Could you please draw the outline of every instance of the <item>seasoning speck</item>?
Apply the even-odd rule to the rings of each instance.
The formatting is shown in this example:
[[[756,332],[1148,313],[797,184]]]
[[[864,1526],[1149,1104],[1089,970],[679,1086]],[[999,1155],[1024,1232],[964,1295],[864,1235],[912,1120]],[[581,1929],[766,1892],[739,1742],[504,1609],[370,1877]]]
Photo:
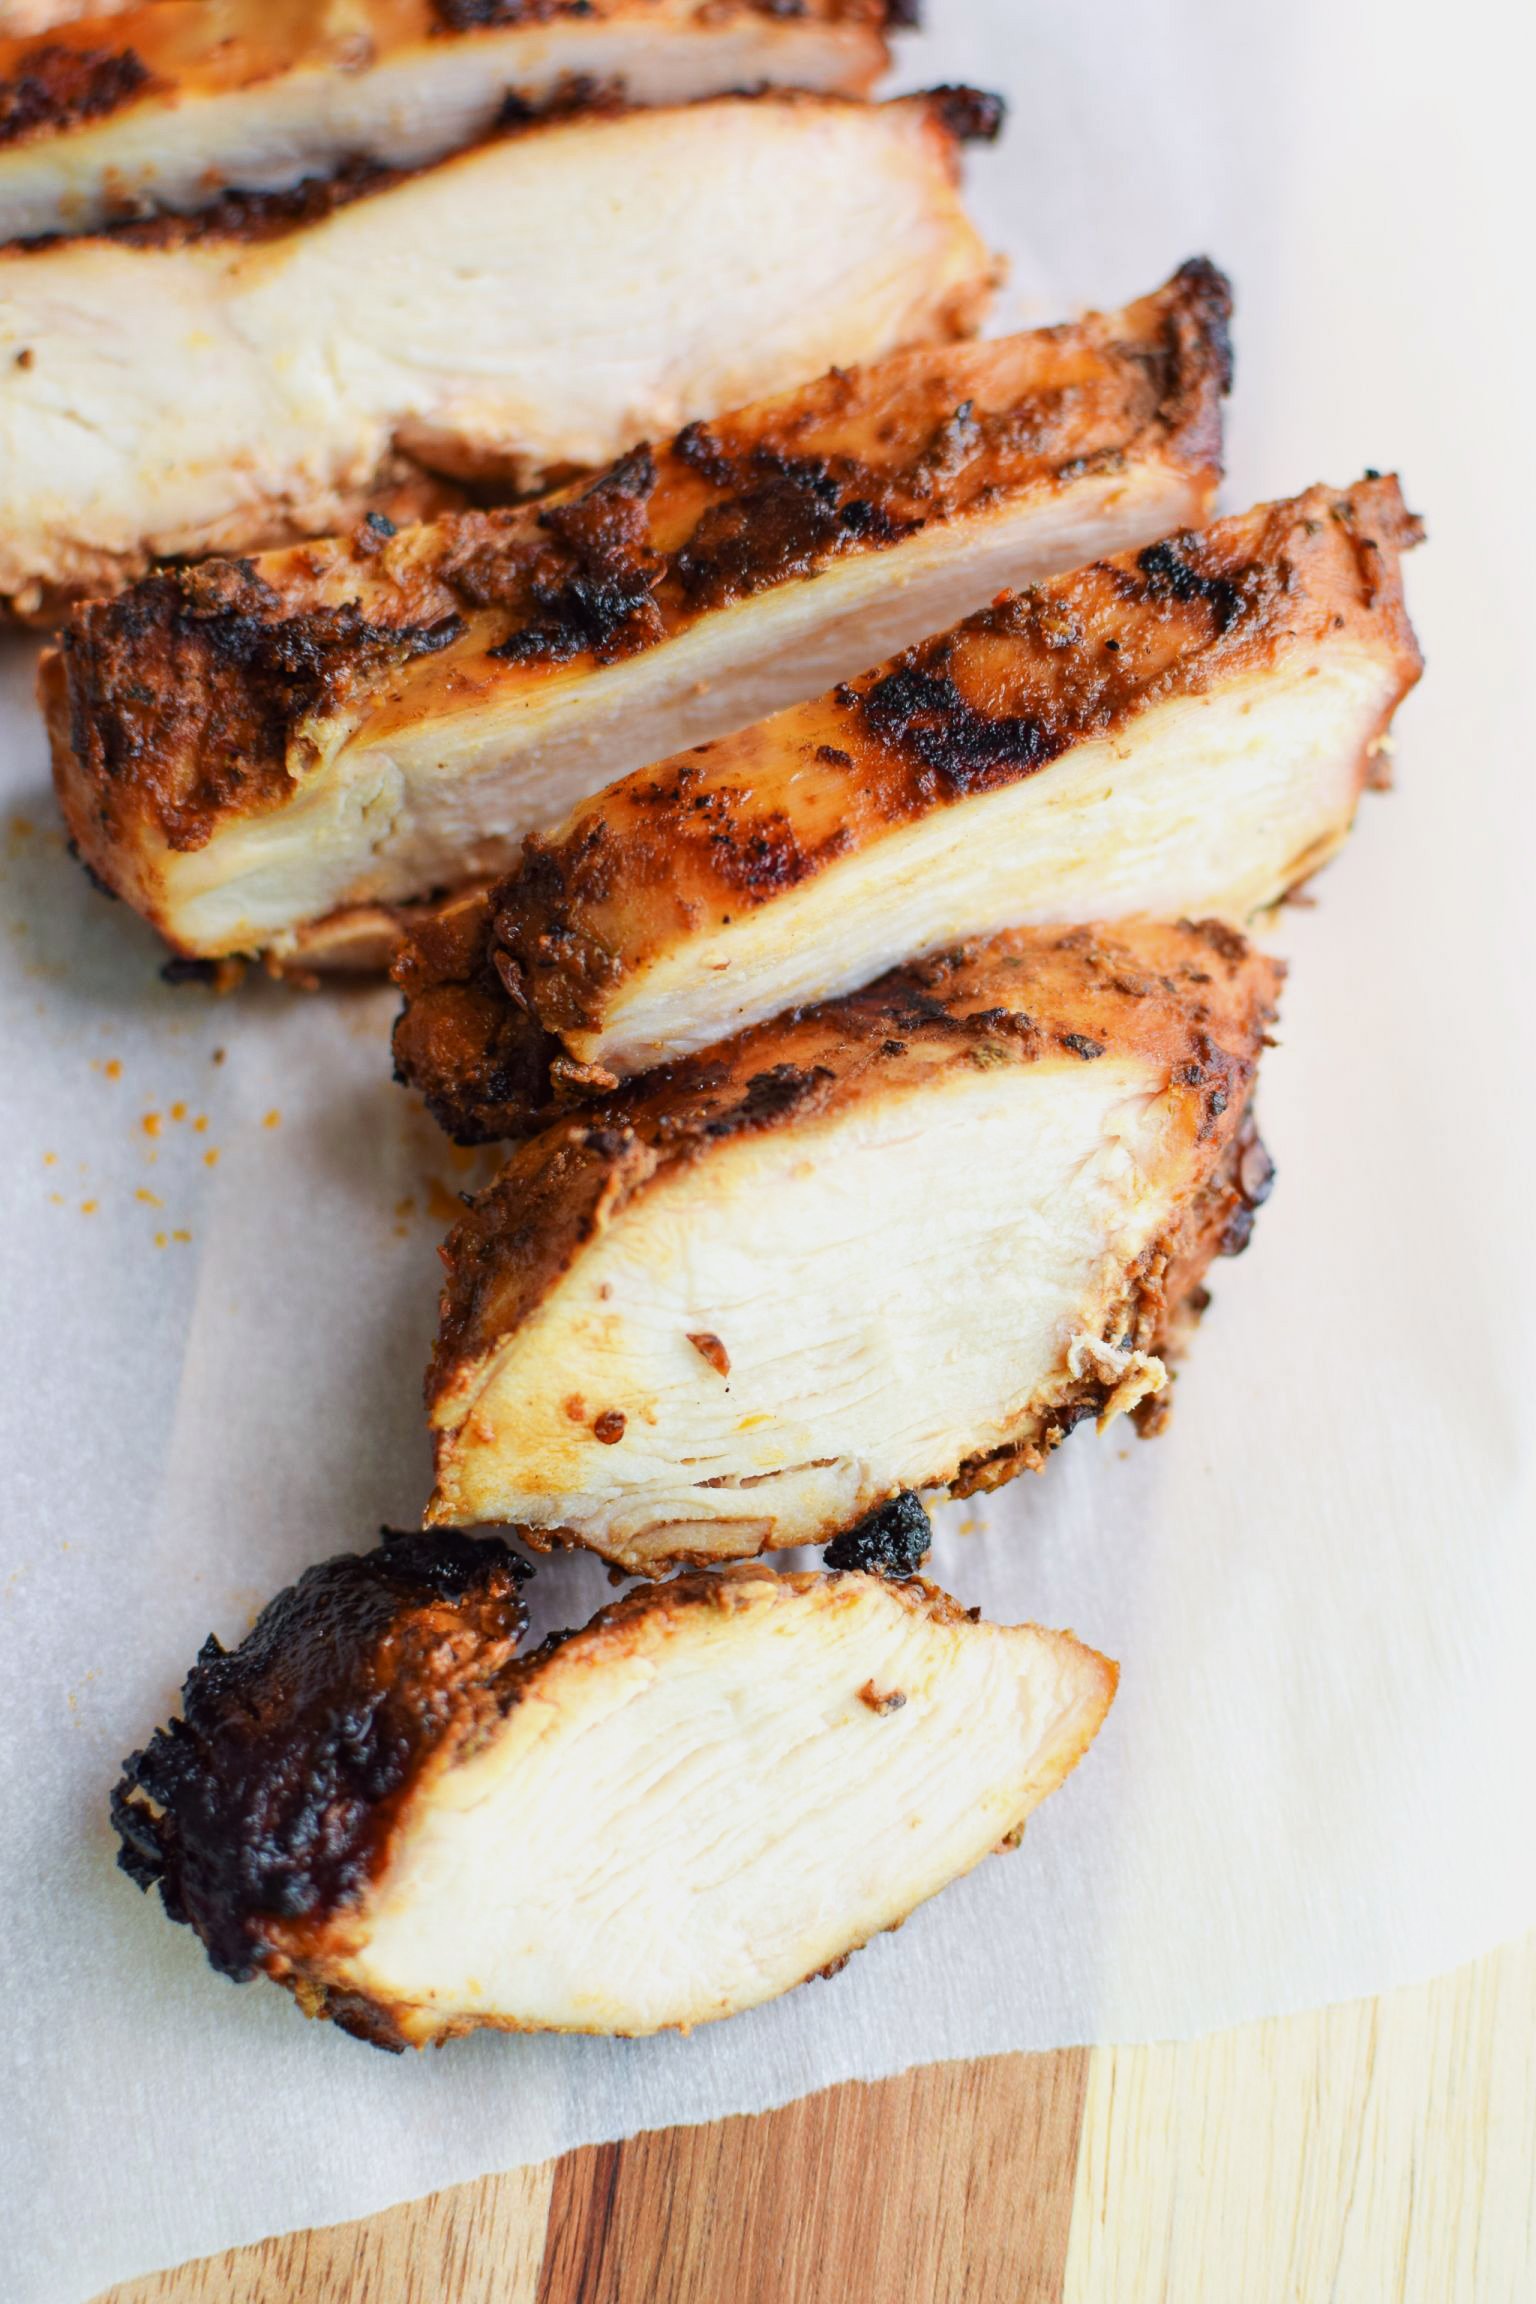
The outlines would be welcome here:
[[[726,1348],[719,1336],[711,1332],[689,1333],[687,1340],[720,1377],[727,1378],[730,1372],[730,1359]]]
[[[265,1129],[275,1129],[281,1124],[281,1113],[276,1107],[266,1113],[262,1124]]]

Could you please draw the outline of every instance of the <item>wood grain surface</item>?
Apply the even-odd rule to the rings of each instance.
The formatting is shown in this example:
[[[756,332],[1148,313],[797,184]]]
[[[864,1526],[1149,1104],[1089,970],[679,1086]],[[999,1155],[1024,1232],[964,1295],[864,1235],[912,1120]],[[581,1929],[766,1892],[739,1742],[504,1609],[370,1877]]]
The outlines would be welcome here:
[[[1536,1934],[1434,1984],[1314,2014],[1255,2025],[1193,2043],[1008,2057],[932,2066],[877,2085],[846,2084],[760,2117],[647,2134],[440,2193],[354,2224],[295,2234],[116,2288],[98,2304],[960,2304],[1530,2304],[1536,2297]]]

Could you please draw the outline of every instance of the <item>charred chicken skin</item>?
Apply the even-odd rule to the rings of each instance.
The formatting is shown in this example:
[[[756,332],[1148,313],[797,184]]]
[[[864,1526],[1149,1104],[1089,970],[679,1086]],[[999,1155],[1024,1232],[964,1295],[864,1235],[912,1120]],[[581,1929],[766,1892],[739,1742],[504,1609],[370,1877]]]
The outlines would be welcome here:
[[[287,1986],[303,2008],[387,2049],[426,2045],[480,2027],[636,2034],[703,2023],[755,2005],[830,1967],[1001,1846],[1079,1760],[1111,1704],[1115,1668],[1066,1634],[984,1624],[930,1585],[867,1573],[775,1575],[761,1568],[691,1576],[624,1598],[579,1630],[519,1659],[521,1566],[499,1541],[411,1537],[313,1569],[270,1606],[233,1654],[210,1641],[184,1686],[181,1716],[128,1761],[113,1804],[125,1870],[200,1936],[216,1969],[239,1980],[261,1973]]]

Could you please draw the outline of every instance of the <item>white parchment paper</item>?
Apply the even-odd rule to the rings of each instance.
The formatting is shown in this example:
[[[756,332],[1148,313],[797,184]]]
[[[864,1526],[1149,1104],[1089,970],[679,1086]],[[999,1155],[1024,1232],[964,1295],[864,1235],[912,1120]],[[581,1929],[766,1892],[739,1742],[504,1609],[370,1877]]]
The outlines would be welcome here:
[[[1536,842],[1528,687],[1533,451],[1525,161],[1533,54],[1528,11],[1364,5],[929,0],[938,28],[908,49],[903,76],[1001,85],[1015,108],[1006,144],[973,164],[978,209],[1015,266],[1000,325],[1138,293],[1201,247],[1232,269],[1241,301],[1228,503],[1399,464],[1433,534],[1410,579],[1432,672],[1401,721],[1398,794],[1368,803],[1353,847],[1283,934],[1296,964],[1262,1106],[1281,1181],[1246,1260],[1225,1268],[1166,1440],[1076,1435],[1045,1478],[945,1516],[934,1569],[967,1603],[1072,1626],[1123,1660],[1123,1693],[1097,1749],[1012,1859],[994,1861],[828,1982],[695,2038],[636,2043],[480,2038],[423,2058],[389,2059],[298,2017],[278,1992],[232,1989],[115,1869],[104,1803],[120,1757],[164,1715],[205,1632],[238,1637],[258,1605],[305,1564],[418,1513],[427,1477],[418,1383],[433,1318],[444,1197],[468,1180],[387,1075],[387,997],[291,998],[262,987],[225,1002],[161,987],[151,938],[92,892],[60,850],[22,646],[3,655],[3,1286],[5,1557],[0,1577],[3,2288],[16,2304],[74,2304],[112,2279],[646,2126],[762,2107],[827,2082],[957,2054],[1188,2032],[1386,1986],[1452,1965],[1536,1920],[1536,1582],[1529,1326],[1536,1279],[1531,1186],[1529,883]],[[599,1575],[572,1564],[540,1572],[544,1616],[577,1620],[607,1596]]]

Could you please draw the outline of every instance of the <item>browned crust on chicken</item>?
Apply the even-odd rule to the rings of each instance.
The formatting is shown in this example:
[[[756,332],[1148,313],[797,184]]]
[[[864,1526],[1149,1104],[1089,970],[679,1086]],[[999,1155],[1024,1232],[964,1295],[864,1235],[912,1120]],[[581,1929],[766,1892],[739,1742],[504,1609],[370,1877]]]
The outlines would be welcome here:
[[[155,86],[153,70],[131,45],[109,47],[56,37],[25,45],[22,54],[8,59],[3,52],[12,43],[0,42],[0,149],[101,118],[131,103]]]
[[[579,1640],[583,1672],[616,1669],[689,1613],[721,1615],[761,1602],[766,1584],[783,1604],[865,1579],[861,1573],[693,1574],[633,1591],[602,1610],[578,1633],[557,1633],[524,1659],[513,1656],[527,1620],[517,1589],[528,1570],[498,1539],[427,1535],[392,1537],[378,1550],[313,1567],[266,1608],[245,1641],[228,1653],[211,1637],[183,1686],[180,1715],[127,1760],[111,1803],[122,1867],[143,1890],[156,1885],[169,1918],[194,1928],[216,1970],[240,1982],[262,1973],[291,1991],[303,2010],[390,2051],[421,2045],[420,2021],[407,2028],[404,2009],[359,1994],[342,1980],[370,1889],[385,1869],[412,1804],[443,1773],[473,1754]],[[915,1578],[879,1582],[890,1603],[943,1627],[975,1618],[939,1588]],[[485,2018],[444,2023],[433,2035],[441,2040],[475,2028],[520,2029]],[[1088,1719],[1078,1746],[1059,1754],[1054,1776],[1067,1774],[1094,1731]],[[1098,1658],[1110,1700],[1116,1668]]]
[[[903,353],[686,430],[661,448],[638,447],[599,477],[532,506],[457,514],[395,535],[365,522],[350,538],[151,576],[119,597],[78,608],[40,674],[57,784],[71,831],[92,869],[175,939],[139,869],[144,847],[200,848],[224,822],[283,806],[305,764],[306,726],[427,684],[535,685],[576,664],[604,665],[676,637],[703,616],[767,588],[813,574],[843,553],[898,542],[930,524],[962,518],[1024,488],[1056,488],[1151,457],[1212,486],[1220,468],[1221,401],[1230,377],[1228,284],[1212,264],[1197,258],[1154,294],[1121,311],[998,342]]]
[[[1170,695],[1201,695],[1245,669],[1351,631],[1397,663],[1400,696],[1417,676],[1421,660],[1403,601],[1398,555],[1421,534],[1394,481],[1369,478],[1343,493],[1321,489],[1035,586],[816,702],[627,778],[580,810],[559,839],[530,838],[521,869],[497,887],[414,922],[396,969],[408,1001],[395,1035],[397,1075],[422,1091],[439,1122],[462,1142],[515,1139],[605,1085],[565,1048],[565,1035],[597,1030],[624,976],[692,932],[697,921],[747,912],[841,862],[898,825],[1032,774],[1078,743],[1112,735]],[[782,782],[766,792],[752,772],[765,753],[835,790],[814,841],[783,812]]]
[[[597,1235],[639,1196],[743,1133],[795,1127],[869,1098],[909,1092],[955,1067],[1096,1061],[1109,1050],[1146,1056],[1181,1099],[1197,1184],[1172,1235],[1156,1243],[1128,1276],[1104,1341],[1139,1353],[1159,1350],[1213,1255],[1246,1244],[1248,1217],[1268,1185],[1248,1111],[1259,1056],[1284,972],[1220,923],[1133,923],[1122,928],[1022,929],[890,974],[864,991],[757,1028],[709,1052],[665,1068],[551,1127],[516,1153],[496,1183],[472,1205],[442,1250],[447,1276],[427,1394],[439,1432],[439,1473],[454,1449],[459,1405],[486,1355],[523,1325]],[[1038,1465],[1077,1420],[1108,1408],[1118,1380],[1107,1361],[1064,1384],[1000,1454],[964,1466],[955,1485],[962,1494]]]
[[[241,1980],[274,1965],[276,1937],[311,1926],[357,1900],[387,1858],[397,1818],[423,1771],[471,1751],[517,1697],[509,1669],[528,1620],[517,1589],[529,1570],[503,1543],[448,1535],[402,1535],[366,1556],[342,1556],[309,1570],[266,1608],[240,1647],[228,1653],[210,1636],[182,1690],[182,1716],[127,1760],[112,1802],[122,1867],[143,1889],[157,1883],[168,1915],[195,1928],[217,1970]]]

